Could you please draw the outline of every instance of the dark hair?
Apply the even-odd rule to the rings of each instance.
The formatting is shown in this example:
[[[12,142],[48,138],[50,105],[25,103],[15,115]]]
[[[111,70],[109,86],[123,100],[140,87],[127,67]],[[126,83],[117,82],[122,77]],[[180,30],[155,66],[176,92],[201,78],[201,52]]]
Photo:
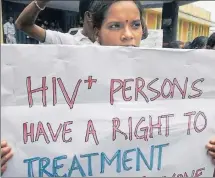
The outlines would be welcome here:
[[[200,37],[196,37],[192,42],[190,45],[190,49],[201,49],[205,47],[207,43],[208,38],[204,36],[198,36]]]
[[[94,27],[95,28],[100,29],[105,18],[107,12],[112,4],[121,0],[97,0],[93,2],[90,7],[89,10],[92,14],[93,21]],[[142,27],[143,31],[143,35],[142,39],[146,39],[148,36],[148,31],[147,27],[143,18],[143,9],[141,5],[140,1],[134,0],[133,1],[137,6],[139,10],[140,14]]]
[[[183,43],[180,41],[174,41],[170,42],[167,46],[167,48],[170,48],[179,49],[181,44]]]
[[[209,38],[208,37],[207,45],[207,49],[211,49],[214,48],[215,44],[215,31],[214,34],[213,32]]]
[[[189,42],[186,42],[183,48],[184,49],[190,49],[191,42],[187,41]]]
[[[79,7],[79,12],[80,16],[82,19],[83,21],[84,19],[85,12],[89,11],[90,5],[95,1],[93,0],[80,0]]]

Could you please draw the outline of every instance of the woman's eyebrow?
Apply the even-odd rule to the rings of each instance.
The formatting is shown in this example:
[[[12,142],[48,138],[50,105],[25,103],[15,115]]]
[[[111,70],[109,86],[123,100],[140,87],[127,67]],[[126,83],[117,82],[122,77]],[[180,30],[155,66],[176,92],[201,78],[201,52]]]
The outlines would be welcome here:
[[[141,22],[141,20],[139,19],[135,20],[132,21],[134,22]]]
[[[122,22],[116,21],[111,21],[106,24],[111,24],[118,23],[118,24]]]

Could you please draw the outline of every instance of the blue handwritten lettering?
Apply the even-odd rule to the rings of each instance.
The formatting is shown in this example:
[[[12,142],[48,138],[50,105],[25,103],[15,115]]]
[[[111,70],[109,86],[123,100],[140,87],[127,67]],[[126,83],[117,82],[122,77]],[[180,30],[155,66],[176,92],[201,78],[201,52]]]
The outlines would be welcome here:
[[[126,150],[118,150],[109,158],[104,152],[100,153],[93,153],[83,154],[78,157],[74,155],[71,161],[71,166],[67,173],[63,174],[63,177],[74,177],[73,171],[78,171],[82,177],[86,177],[86,172],[88,168],[88,176],[93,176],[94,172],[97,171],[98,167],[94,166],[97,159],[93,159],[98,155],[100,159],[100,175],[105,173],[106,164],[113,167],[113,162],[116,163],[113,169],[119,174],[122,170],[122,166],[124,171],[129,171],[133,169],[133,167],[129,166],[128,162],[132,163],[136,163],[136,171],[142,171],[146,168],[149,170],[158,169],[156,170],[161,170],[162,166],[163,149],[169,145],[169,143],[166,144],[156,145],[152,145],[149,151],[145,152],[139,148],[130,149]],[[60,169],[64,167],[64,164],[60,164],[59,161],[66,160],[68,155],[63,155],[56,157],[52,160],[46,157],[41,158],[39,157],[35,157],[30,159],[26,159],[22,162],[27,163],[28,169],[28,177],[34,177],[34,171],[33,167],[35,166],[34,162],[38,161],[39,167],[37,176],[40,177],[48,176],[49,177],[61,177],[58,173]],[[87,158],[87,167],[82,167],[79,159],[83,158]],[[137,156],[129,155],[127,154],[134,152]],[[157,163],[157,167],[154,166],[155,160]],[[156,160],[155,155],[159,157]],[[145,165],[141,165],[142,162]],[[52,172],[47,171],[51,170]],[[96,168],[95,170],[92,168]]]
[[[32,158],[23,160],[23,162],[28,164],[28,177],[34,177],[33,164],[33,162],[37,161],[41,158],[39,157],[34,157],[36,158]]]
[[[76,154],[73,158],[72,165],[70,169],[69,170],[68,177],[71,177],[74,170],[79,170],[80,173],[82,177],[85,177],[86,175],[81,165],[80,164],[79,159],[78,161]]]
[[[104,173],[105,165],[105,160],[109,166],[111,165],[113,161],[117,158],[116,168],[116,172],[119,173],[121,172],[121,150],[118,150],[112,158],[111,160],[109,159],[108,158],[104,152],[101,153],[101,169],[100,173]]]
[[[59,176],[57,172],[59,170],[57,169],[63,168],[64,164],[62,164],[58,165],[58,161],[63,159],[67,159],[67,156],[65,155],[61,156],[60,156],[53,159],[53,176],[56,177],[60,177],[62,176]],[[67,174],[64,174],[62,177],[67,177]]]
[[[53,177],[53,175],[45,169],[49,166],[50,163],[50,159],[46,157],[43,158],[42,157],[39,161],[39,177],[43,177],[44,173],[45,174],[49,177]]]
[[[148,163],[144,155],[140,149],[138,148],[137,147],[136,162],[136,171],[140,171],[140,158],[142,158],[142,161],[143,159],[145,165],[146,165],[149,170],[152,170],[153,168],[154,153],[154,146],[155,145],[151,146],[150,157],[150,164]]]
[[[81,158],[86,158],[87,156],[88,160],[88,176],[93,176],[92,169],[92,158],[91,160],[92,156],[97,156],[100,154],[98,153],[92,153],[90,154],[80,155]]]
[[[129,158],[128,160],[127,155],[127,154],[133,152],[137,150],[135,149],[129,149],[131,150],[126,150],[123,154],[122,162],[123,168],[125,171],[128,171],[132,169],[132,167],[127,167],[126,163],[133,160],[131,159],[133,158]]]
[[[169,143],[165,144],[155,146],[155,148],[158,148],[159,149],[158,156],[158,168],[156,169],[161,170],[162,164],[162,153],[163,147],[169,146]]]

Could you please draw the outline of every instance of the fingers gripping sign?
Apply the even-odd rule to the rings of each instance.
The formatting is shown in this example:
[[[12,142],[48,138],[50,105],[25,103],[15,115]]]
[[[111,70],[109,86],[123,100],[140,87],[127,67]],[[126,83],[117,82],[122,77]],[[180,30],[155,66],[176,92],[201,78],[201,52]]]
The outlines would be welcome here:
[[[10,160],[12,158],[13,154],[11,149],[8,145],[6,141],[1,141],[1,175],[5,172],[7,168],[7,164],[8,160]]]
[[[215,160],[215,138],[211,140],[210,140],[208,144],[207,143],[206,147],[208,150],[208,154],[213,158],[211,159]],[[214,162],[215,164],[215,161]]]

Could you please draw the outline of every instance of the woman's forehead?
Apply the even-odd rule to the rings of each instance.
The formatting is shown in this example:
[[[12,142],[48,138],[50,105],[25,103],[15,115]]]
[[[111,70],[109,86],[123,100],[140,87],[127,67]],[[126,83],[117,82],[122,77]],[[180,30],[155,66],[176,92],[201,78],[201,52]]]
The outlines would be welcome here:
[[[135,19],[140,18],[140,13],[138,8],[134,2],[132,1],[118,1],[114,3],[110,6],[110,7],[106,15],[106,18],[118,20],[125,20],[129,21],[131,19]]]

